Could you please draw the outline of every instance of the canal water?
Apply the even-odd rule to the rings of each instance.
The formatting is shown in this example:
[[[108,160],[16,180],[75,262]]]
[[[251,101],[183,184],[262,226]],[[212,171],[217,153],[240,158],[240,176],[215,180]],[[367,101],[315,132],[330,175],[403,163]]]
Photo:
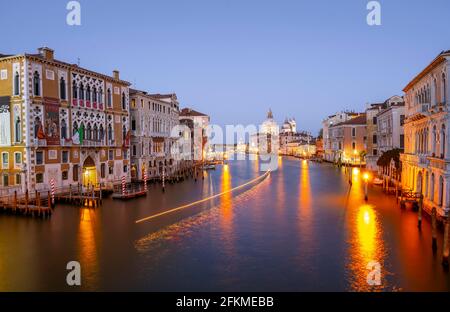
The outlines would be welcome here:
[[[74,290],[119,291],[450,291],[450,276],[441,266],[442,233],[438,238],[438,249],[435,255],[432,251],[430,222],[426,219],[420,232],[417,227],[417,214],[409,210],[401,210],[392,196],[385,195],[375,186],[369,187],[369,202],[364,201],[363,181],[355,174],[351,188],[344,170],[325,164],[319,164],[291,158],[279,158],[278,169],[265,178],[232,192],[226,192],[263,174],[259,161],[236,160],[207,173],[204,178],[167,186],[164,194],[159,185],[152,185],[147,197],[125,202],[105,199],[102,208],[92,209],[58,205],[50,221],[13,216],[0,215],[0,291],[70,291]],[[82,286],[73,288],[66,285],[67,265],[68,261],[78,261],[81,265]],[[222,196],[138,223],[135,221],[224,192]],[[367,278],[375,262],[380,265],[381,285],[368,285]]]

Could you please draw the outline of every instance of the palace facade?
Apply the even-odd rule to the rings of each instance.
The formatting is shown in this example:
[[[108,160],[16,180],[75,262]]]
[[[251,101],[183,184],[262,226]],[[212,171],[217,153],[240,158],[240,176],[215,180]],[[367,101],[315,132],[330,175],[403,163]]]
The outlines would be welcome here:
[[[48,188],[52,180],[58,188],[74,183],[88,185],[113,182],[125,175],[129,179],[129,82],[120,80],[118,71],[114,71],[112,76],[106,75],[55,59],[53,50],[45,47],[39,49],[37,54],[0,55],[0,145],[2,161],[1,168],[1,185],[6,189],[22,190]]]
[[[405,137],[405,151],[401,156],[402,166],[402,186],[424,195],[424,208],[429,212],[434,206],[439,216],[447,216],[450,208],[450,158],[448,138],[450,125],[449,120],[449,92],[450,86],[448,76],[450,72],[450,50],[440,54],[404,88],[406,118],[404,127]]]
[[[144,91],[134,90],[130,90],[131,102],[130,114],[131,116],[131,160],[132,164],[131,171],[131,175],[133,179],[142,180],[146,171],[148,179],[152,178],[161,177],[163,172],[167,175],[174,173],[177,168],[178,163],[172,153],[173,146],[178,138],[179,133],[176,127],[179,123],[179,105],[176,94],[160,95],[162,94],[149,94]]]

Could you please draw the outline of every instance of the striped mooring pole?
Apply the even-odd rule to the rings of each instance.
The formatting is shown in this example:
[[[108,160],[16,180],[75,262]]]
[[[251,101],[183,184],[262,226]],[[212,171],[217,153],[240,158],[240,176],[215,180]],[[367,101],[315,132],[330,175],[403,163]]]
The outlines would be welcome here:
[[[125,195],[126,191],[126,180],[125,176],[122,176],[122,194]]]
[[[148,189],[147,186],[147,172],[148,171],[144,170],[144,189],[146,193]]]
[[[54,207],[55,203],[55,180],[53,179],[50,180],[51,192],[51,206]]]

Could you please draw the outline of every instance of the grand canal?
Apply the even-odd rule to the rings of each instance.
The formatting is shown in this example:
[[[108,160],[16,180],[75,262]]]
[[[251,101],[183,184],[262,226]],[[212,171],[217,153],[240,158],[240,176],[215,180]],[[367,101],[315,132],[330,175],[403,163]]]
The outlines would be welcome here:
[[[429,221],[425,221],[420,232],[417,227],[417,214],[409,210],[400,210],[392,196],[384,195],[378,187],[370,187],[368,204],[364,201],[363,182],[356,175],[350,188],[343,170],[327,164],[319,164],[291,158],[279,158],[279,168],[264,179],[244,188],[184,209],[139,223],[137,220],[229,190],[261,175],[258,161],[232,161],[227,165],[208,172],[204,180],[189,180],[179,184],[167,185],[164,195],[159,185],[152,185],[147,197],[125,202],[106,199],[100,209],[89,209],[58,205],[50,221],[1,215],[0,220],[0,291],[106,290],[129,291],[407,291],[450,291],[450,276],[441,266],[442,233],[438,238],[439,249],[433,254],[431,246],[431,233]],[[69,287],[66,283],[66,264],[73,259],[81,264],[82,287]],[[368,265],[373,260],[381,264],[381,286],[371,286],[367,284]]]

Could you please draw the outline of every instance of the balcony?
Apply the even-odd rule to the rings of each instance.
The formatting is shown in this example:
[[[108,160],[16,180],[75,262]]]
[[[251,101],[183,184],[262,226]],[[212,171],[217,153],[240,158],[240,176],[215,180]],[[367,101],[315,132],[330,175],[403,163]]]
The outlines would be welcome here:
[[[422,104],[418,104],[408,109],[408,119],[412,121],[414,120],[418,120],[423,118],[429,116],[430,113],[429,112],[430,104],[428,103],[424,103]]]
[[[47,145],[47,140],[45,139],[41,139],[35,138],[34,141],[34,145],[38,147],[46,147]]]
[[[432,157],[428,157],[430,167],[439,169],[443,170],[447,170],[449,169],[449,165],[450,163],[443,158]]]

